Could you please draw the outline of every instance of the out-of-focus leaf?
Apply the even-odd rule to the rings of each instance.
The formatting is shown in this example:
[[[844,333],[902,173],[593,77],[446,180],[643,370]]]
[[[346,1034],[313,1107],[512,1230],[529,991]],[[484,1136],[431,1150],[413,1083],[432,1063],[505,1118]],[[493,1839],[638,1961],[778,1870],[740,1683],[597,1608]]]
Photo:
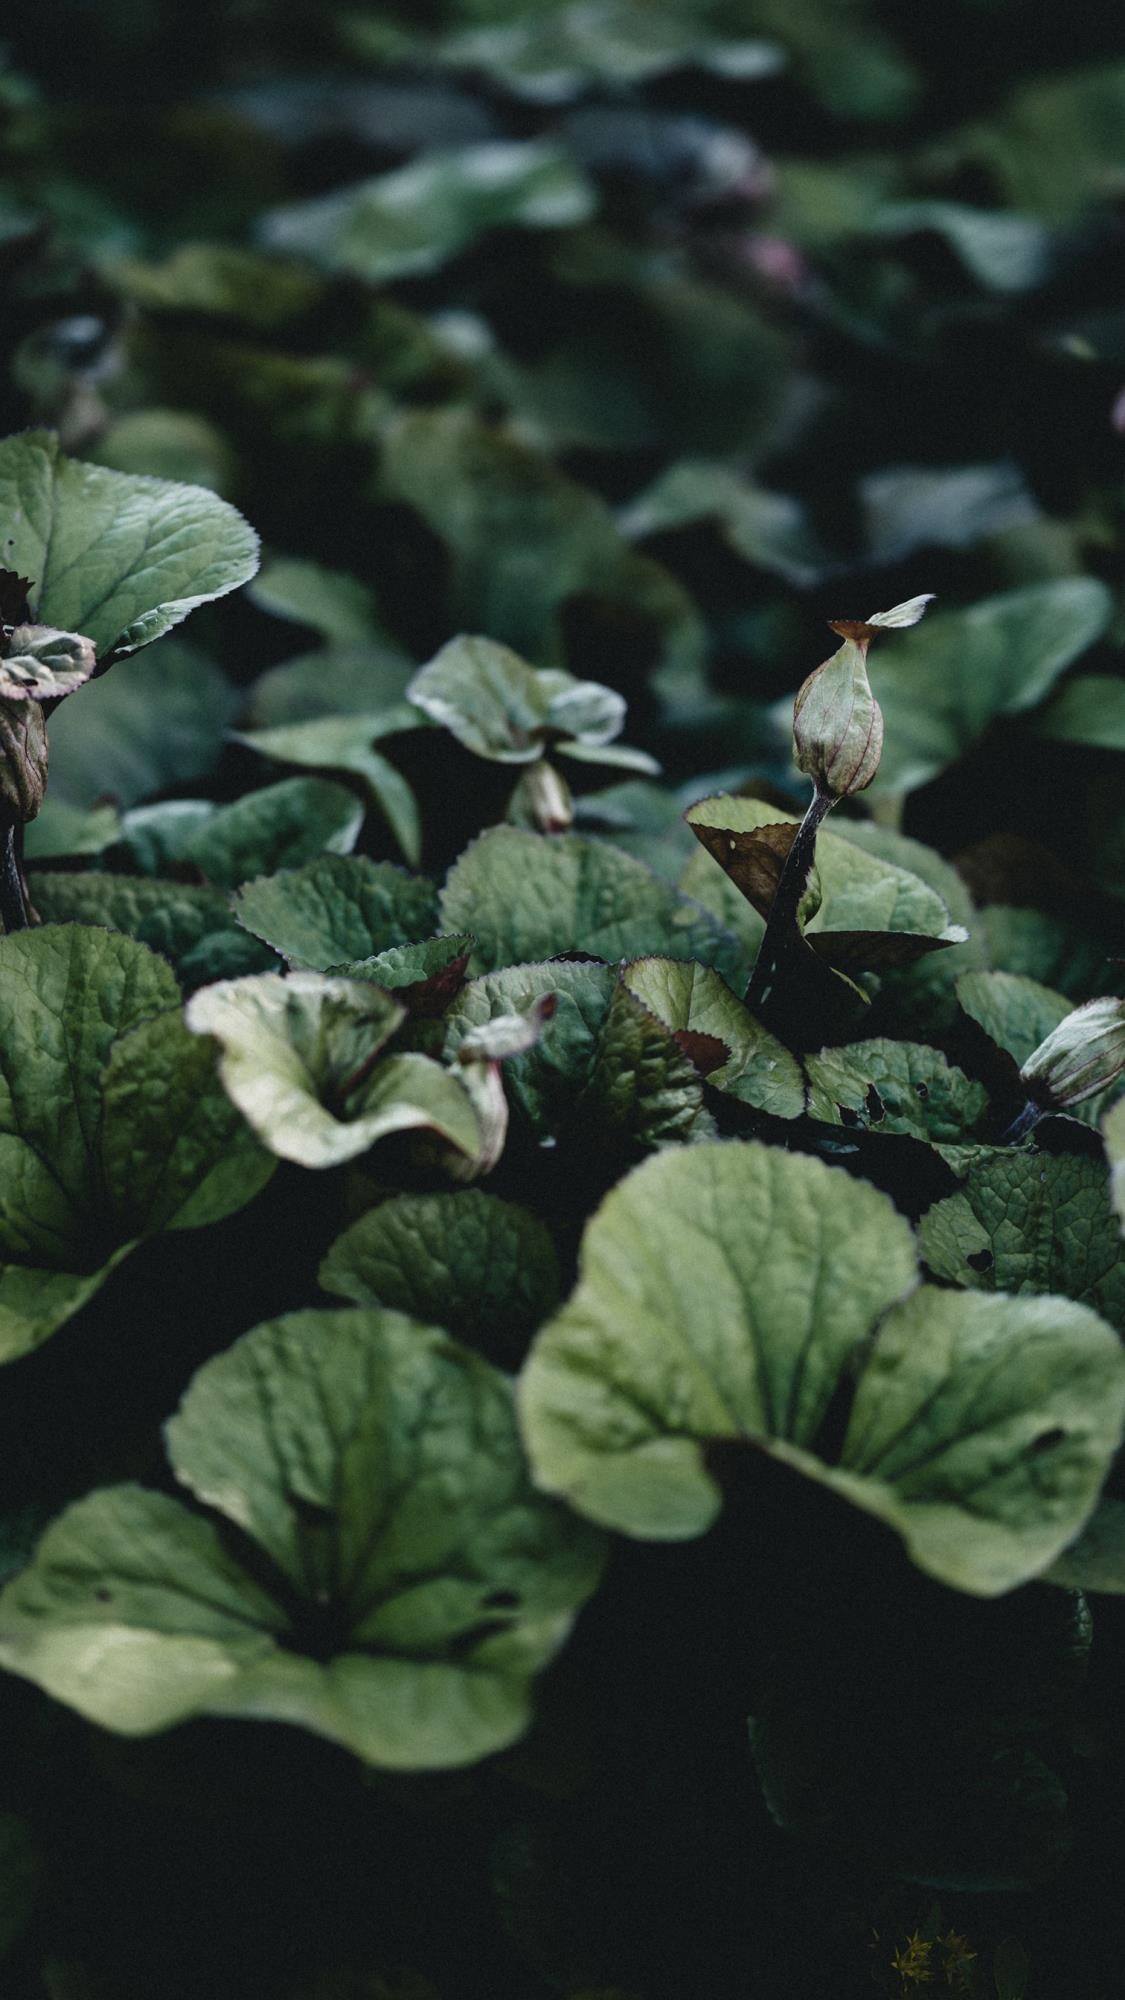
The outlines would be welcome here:
[[[119,662],[110,674],[90,685],[52,717],[50,728],[50,785],[52,797],[83,809],[109,797],[126,807],[170,785],[205,778],[217,765],[228,725],[237,710],[237,695],[216,666],[178,639],[166,639],[142,657]]]
[[[431,272],[489,230],[515,227],[547,229],[571,226],[589,218],[595,206],[594,189],[566,155],[547,143],[494,141],[454,152],[430,154],[388,174],[313,200],[273,211],[260,222],[261,241],[272,250],[305,258],[327,271],[343,271],[377,284]]]

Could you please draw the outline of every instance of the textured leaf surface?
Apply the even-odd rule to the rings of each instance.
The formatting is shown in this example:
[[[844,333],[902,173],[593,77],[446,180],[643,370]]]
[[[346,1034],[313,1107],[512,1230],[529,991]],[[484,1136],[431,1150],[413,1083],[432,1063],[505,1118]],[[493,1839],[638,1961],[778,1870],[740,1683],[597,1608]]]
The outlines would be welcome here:
[[[1080,1154],[1048,1154],[1024,1148],[980,1148],[948,1153],[949,1162],[967,1175],[962,1191],[933,1206],[921,1220],[920,1251],[936,1276],[976,1289],[1061,1294],[1091,1305],[1125,1335],[1125,1251],[1103,1162]]]
[[[1092,1510],[1125,1416],[1125,1363],[1113,1331],[1087,1309],[1059,1299],[972,1298],[917,1285],[912,1235],[885,1197],[816,1161],[756,1146],[728,1144],[669,1153],[635,1171],[610,1194],[586,1230],[578,1290],[534,1343],[521,1380],[521,1416],[536,1478],[595,1519],[634,1535],[672,1540],[703,1532],[722,1504],[704,1449],[718,1439],[751,1441],[885,1521],[900,1534],[918,1565],[949,1584],[986,1596],[1011,1588],[1046,1567]],[[839,1459],[819,1456],[818,1436],[842,1377],[856,1383]]]
[[[341,858],[325,856],[298,869],[246,883],[232,904],[239,922],[296,966],[324,970],[367,959],[390,948],[423,941],[438,929],[438,893],[427,879],[413,876],[387,862],[372,862],[365,857]]]
[[[194,863],[211,883],[232,890],[252,878],[283,869],[294,869],[322,853],[347,854],[354,845],[364,821],[364,805],[346,788],[318,778],[295,778],[251,792],[215,812],[191,831],[177,858]]]
[[[952,1144],[965,1138],[977,1124],[989,1105],[986,1091],[936,1049],[924,1045],[878,1038],[808,1056],[804,1062],[809,1081],[809,1112],[819,1119]]]
[[[550,1137],[574,1119],[581,1094],[590,1078],[614,989],[613,973],[598,963],[547,962],[518,965],[471,980],[459,993],[447,1016],[446,1058],[455,1058],[466,1036],[499,1016],[525,1012],[547,994],[555,1001],[555,1010],[534,1047],[504,1065],[504,1088],[511,1104],[522,1112],[540,1137]]]
[[[64,457],[53,433],[29,431],[0,443],[0,512],[6,523],[7,562],[33,580],[32,610],[41,621],[90,637],[99,656],[111,650],[130,652],[161,636],[198,605],[235,589],[253,576],[258,564],[258,537],[236,510],[208,490],[123,474]]]
[[[543,836],[512,828],[497,828],[483,834],[467,849],[451,871],[441,897],[442,928],[473,933],[477,941],[472,964],[478,972],[541,959],[576,950],[611,961],[653,952],[698,959],[727,970],[738,958],[736,943],[703,909],[680,896],[623,851],[579,835]]]
[[[225,894],[217,888],[139,876],[41,871],[32,876],[32,897],[45,923],[99,925],[128,935],[169,960],[185,988],[224,976],[257,970],[275,962],[262,945],[238,927]]]
[[[779,1117],[798,1117],[805,1108],[805,1087],[801,1067],[787,1049],[767,1032],[739,1001],[718,973],[698,964],[655,957],[638,960],[626,968],[622,978],[630,991],[681,1041],[681,1045],[691,1054],[692,1038],[701,1036],[719,1042],[725,1055],[718,1066],[705,1069],[710,1084]]]
[[[600,1574],[600,1537],[529,1487],[506,1377],[435,1330],[391,1312],[304,1312],[256,1328],[197,1374],[167,1432],[170,1459],[182,1484],[258,1543],[255,1579],[241,1567],[212,1522],[166,1496],[128,1485],[92,1494],[58,1518],[0,1601],[0,1659],[105,1728],[142,1736],[199,1713],[266,1717],[298,1724],[344,1745],[369,1762],[406,1770],[471,1763],[519,1737],[529,1721],[531,1677],[557,1650]]]
[[[320,1283],[327,1292],[360,1303],[391,1307],[447,1329],[496,1355],[514,1349],[557,1305],[559,1293],[558,1263],[552,1239],[544,1224],[527,1210],[474,1188],[451,1194],[398,1195],[362,1216],[335,1241],[320,1268]]]

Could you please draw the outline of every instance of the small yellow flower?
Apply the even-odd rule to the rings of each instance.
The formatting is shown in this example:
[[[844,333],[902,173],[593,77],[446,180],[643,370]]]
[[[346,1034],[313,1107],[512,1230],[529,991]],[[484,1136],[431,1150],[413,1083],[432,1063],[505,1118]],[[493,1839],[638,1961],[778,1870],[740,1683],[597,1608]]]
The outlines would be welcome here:
[[[935,1976],[931,1962],[933,1944],[915,1932],[908,1939],[905,1947],[897,1951],[892,1960],[892,1969],[897,1972],[904,1985],[911,1984],[918,1985],[931,1982]]]

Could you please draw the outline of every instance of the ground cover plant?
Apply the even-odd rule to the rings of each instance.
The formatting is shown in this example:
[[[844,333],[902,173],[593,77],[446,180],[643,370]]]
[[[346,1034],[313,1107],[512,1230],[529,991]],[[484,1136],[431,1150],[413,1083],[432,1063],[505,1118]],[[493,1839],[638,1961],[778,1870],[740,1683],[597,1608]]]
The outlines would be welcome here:
[[[30,2000],[834,2000],[943,1991],[983,2000],[1109,2000],[1120,1991],[1125,1638],[1125,856],[1121,438],[1125,430],[1125,74],[1110,22],[1083,0],[1049,25],[1023,0],[954,0],[940,11],[856,0],[429,0],[425,7],[266,0],[201,9],[55,0],[6,27],[0,110],[0,1993]]]

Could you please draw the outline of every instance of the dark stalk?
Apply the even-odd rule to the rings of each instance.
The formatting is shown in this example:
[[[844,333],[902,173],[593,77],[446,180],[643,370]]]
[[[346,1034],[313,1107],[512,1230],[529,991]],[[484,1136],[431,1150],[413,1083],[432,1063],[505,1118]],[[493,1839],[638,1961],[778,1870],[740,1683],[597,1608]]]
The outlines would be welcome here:
[[[745,994],[745,1004],[750,1008],[760,1008],[769,1000],[776,978],[802,942],[797,913],[812,870],[819,827],[836,801],[828,792],[816,791],[811,801],[784,862],[760,947]]]
[[[0,913],[5,935],[29,927],[30,917],[20,859],[17,827],[10,825],[4,830],[2,850],[0,854]]]

